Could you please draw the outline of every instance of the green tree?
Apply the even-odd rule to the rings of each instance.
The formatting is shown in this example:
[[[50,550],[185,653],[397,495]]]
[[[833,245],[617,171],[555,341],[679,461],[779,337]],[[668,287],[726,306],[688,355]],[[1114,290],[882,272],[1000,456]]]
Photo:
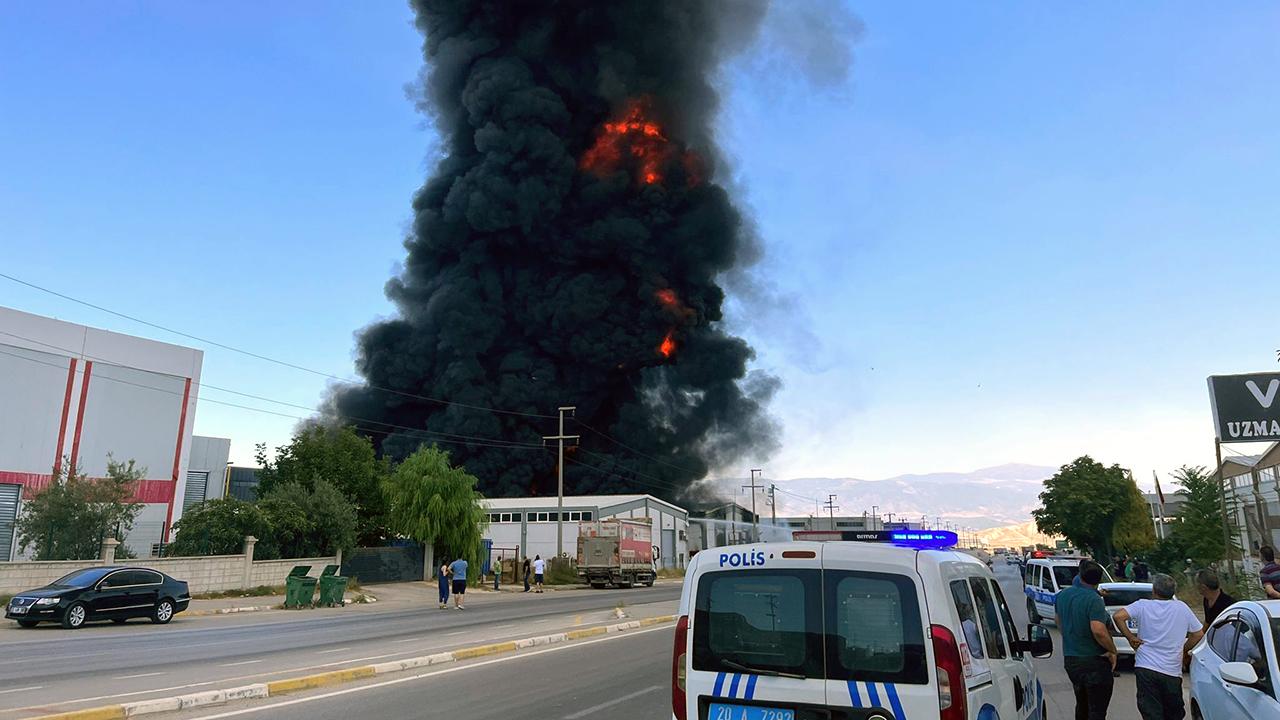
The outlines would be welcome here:
[[[1185,495],[1181,513],[1181,522],[1173,527],[1173,536],[1178,538],[1188,558],[1198,567],[1206,567],[1226,557],[1223,528],[1224,520],[1221,508],[1217,483],[1203,466],[1192,467],[1184,466],[1173,474]]]
[[[433,446],[420,448],[395,468],[386,484],[389,507],[389,527],[394,532],[434,547],[442,548],[452,556],[465,558],[469,563],[469,577],[474,579],[479,573],[479,554],[482,534],[487,522],[487,511],[483,503],[483,495],[476,490],[477,479],[462,468],[450,465],[448,453]]]
[[[258,504],[267,519],[270,531],[267,541],[271,546],[269,551],[279,557],[313,557],[333,554],[340,550],[349,550],[356,545],[358,520],[355,510],[341,492],[329,482],[318,479],[310,489],[294,482],[277,486],[263,496]]]
[[[1062,466],[1056,474],[1045,482],[1045,490],[1038,495],[1043,506],[1034,510],[1032,514],[1040,532],[1064,536],[1075,547],[1087,550],[1101,560],[1109,559],[1113,553],[1113,539],[1118,520],[1132,505],[1129,487],[1133,484],[1125,470],[1117,465],[1106,467],[1086,455]]]
[[[79,468],[72,468],[68,462],[47,488],[41,491],[25,503],[23,512],[17,523],[18,544],[23,551],[34,545],[34,559],[40,561],[63,560],[85,560],[99,557],[102,543],[107,537],[122,538],[130,531],[143,504],[133,501],[137,483],[145,475],[145,468],[137,467],[134,461],[118,462],[108,455],[107,477],[95,479],[86,477]],[[121,557],[129,557],[127,549],[122,545],[116,552]]]
[[[1127,503],[1118,518],[1113,532],[1113,546],[1121,552],[1130,555],[1149,552],[1156,547],[1156,539],[1149,508],[1144,496],[1130,475],[1127,474],[1127,486],[1126,491]]]
[[[260,467],[258,497],[263,498],[280,486],[295,484],[310,490],[320,481],[326,481],[338,490],[354,508],[357,516],[357,538],[360,543],[375,544],[385,538],[386,499],[382,491],[382,484],[388,472],[388,464],[377,457],[371,442],[347,426],[311,424],[302,428],[287,445],[277,448],[274,460],[268,458],[265,444],[257,445],[256,458]]]
[[[221,555],[240,554],[243,550],[243,543],[245,535],[251,535],[260,539],[260,543],[255,549],[255,559],[272,559],[277,556],[271,554],[274,545],[268,541],[272,533],[266,516],[257,505],[234,498],[220,498],[206,501],[186,511],[178,522],[174,523],[175,539],[167,549],[167,554],[173,556]]]

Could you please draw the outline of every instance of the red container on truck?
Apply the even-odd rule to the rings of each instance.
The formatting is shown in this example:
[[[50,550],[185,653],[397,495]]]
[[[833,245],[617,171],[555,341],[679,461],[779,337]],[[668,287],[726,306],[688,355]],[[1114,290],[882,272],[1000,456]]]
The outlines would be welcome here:
[[[652,586],[655,578],[651,522],[649,518],[612,518],[580,522],[577,555],[578,575],[595,588],[603,588],[610,584],[625,588],[638,584]]]

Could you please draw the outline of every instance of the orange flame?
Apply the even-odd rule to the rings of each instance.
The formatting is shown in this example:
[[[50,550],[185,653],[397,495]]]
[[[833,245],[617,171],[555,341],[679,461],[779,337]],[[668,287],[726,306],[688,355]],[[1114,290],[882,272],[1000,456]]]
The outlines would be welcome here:
[[[676,348],[676,345],[672,336],[673,332],[669,330],[668,332],[659,346],[657,351],[665,358],[669,358],[673,355]]]
[[[580,161],[580,168],[602,175],[612,172],[622,164],[625,156],[631,156],[636,161],[636,181],[645,184],[654,184],[663,181],[662,167],[674,154],[675,150],[664,134],[661,126],[646,116],[649,102],[644,99],[634,99],[628,103],[620,118],[604,123],[592,146],[584,153]],[[701,174],[696,158],[686,151],[681,159],[692,184],[696,184]]]
[[[669,288],[664,288],[656,291],[655,295],[661,304],[669,308],[678,308],[681,304],[675,291]]]

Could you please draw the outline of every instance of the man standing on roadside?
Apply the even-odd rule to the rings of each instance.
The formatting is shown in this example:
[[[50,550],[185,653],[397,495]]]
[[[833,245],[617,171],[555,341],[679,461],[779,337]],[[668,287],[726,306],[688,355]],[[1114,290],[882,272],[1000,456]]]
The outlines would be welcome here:
[[[524,588],[523,592],[527,593],[530,592],[531,582],[531,561],[526,555],[523,560],[523,576]]]
[[[1280,565],[1276,564],[1274,548],[1264,545],[1259,550],[1259,554],[1263,563],[1260,573],[1260,579],[1266,598],[1271,599],[1280,599],[1280,588],[1276,587],[1280,584]]]
[[[1064,667],[1073,687],[1076,701],[1075,720],[1105,720],[1114,685],[1113,673],[1117,658],[1117,651],[1108,626],[1109,617],[1097,587],[1103,576],[1103,567],[1090,560],[1082,560],[1076,580],[1071,586],[1059,592],[1055,600],[1056,616],[1062,635]]]
[[[1144,720],[1181,720],[1186,716],[1182,692],[1182,677],[1183,657],[1204,635],[1203,626],[1184,602],[1173,598],[1177,588],[1172,577],[1158,573],[1152,580],[1154,598],[1139,600],[1116,612],[1114,619],[1117,627],[1135,649],[1136,706]],[[1138,622],[1137,636],[1128,628],[1127,621],[1131,618]]]
[[[1236,599],[1220,589],[1220,580],[1216,572],[1211,569],[1202,569],[1196,576],[1196,586],[1203,598],[1203,608],[1204,622],[1206,626],[1212,625],[1214,621],[1226,608],[1235,603]]]
[[[467,585],[467,580],[468,564],[466,560],[460,557],[449,565],[452,576],[452,590],[456,608],[460,610],[464,610],[463,600]]]
[[[541,559],[540,555],[536,555],[533,563],[534,575],[534,579],[536,587],[535,593],[542,593],[546,561]]]

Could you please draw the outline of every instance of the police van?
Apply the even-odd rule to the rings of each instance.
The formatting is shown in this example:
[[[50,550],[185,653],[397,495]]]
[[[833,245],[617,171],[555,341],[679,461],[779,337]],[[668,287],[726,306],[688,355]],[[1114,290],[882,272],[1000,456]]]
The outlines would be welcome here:
[[[954,549],[956,533],[935,531],[823,532],[831,541],[764,543],[709,549],[696,554],[687,568],[676,629],[672,676],[672,708],[674,720],[1038,720],[1044,717],[1044,694],[1031,659],[1052,654],[1052,642],[1045,627],[1028,627],[1028,640],[1019,637],[1007,603],[991,571],[980,560]]]

